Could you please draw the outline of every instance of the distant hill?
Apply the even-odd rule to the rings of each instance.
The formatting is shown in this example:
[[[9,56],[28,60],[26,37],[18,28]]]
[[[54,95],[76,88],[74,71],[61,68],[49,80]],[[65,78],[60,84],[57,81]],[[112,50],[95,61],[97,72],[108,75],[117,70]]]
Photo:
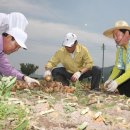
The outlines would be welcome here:
[[[40,75],[33,73],[29,75],[31,78],[39,79],[43,79],[43,75]]]
[[[104,81],[106,81],[109,77],[111,73],[113,66],[109,66],[111,67],[104,67],[104,71],[103,69],[104,75]]]

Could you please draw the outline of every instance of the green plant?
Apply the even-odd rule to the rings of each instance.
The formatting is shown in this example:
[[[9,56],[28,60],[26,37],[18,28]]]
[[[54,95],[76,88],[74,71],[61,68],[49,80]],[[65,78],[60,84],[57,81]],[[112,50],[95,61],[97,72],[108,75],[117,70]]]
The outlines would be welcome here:
[[[15,127],[15,130],[26,130],[26,129],[28,126],[28,120],[26,119],[27,115],[26,110],[24,109],[19,105],[13,104],[12,102],[9,106],[8,101],[3,101],[1,102],[0,103],[0,129],[9,129],[9,128],[14,130]],[[9,123],[11,124],[5,124],[10,121],[11,118],[12,122]]]
[[[26,130],[28,126],[28,120],[24,120],[22,123],[17,126],[14,130]]]
[[[20,65],[21,72],[26,75],[29,75],[35,72],[39,67],[33,64],[27,63],[26,64],[22,63]]]
[[[10,95],[10,91],[14,84],[16,80],[16,77],[8,76],[10,77],[1,77],[0,82],[0,96],[3,97],[9,97]]]
[[[79,96],[83,95],[83,87],[80,81],[75,81],[77,82],[72,82],[71,81],[70,86],[74,86],[76,89],[74,93],[77,97],[81,97]]]

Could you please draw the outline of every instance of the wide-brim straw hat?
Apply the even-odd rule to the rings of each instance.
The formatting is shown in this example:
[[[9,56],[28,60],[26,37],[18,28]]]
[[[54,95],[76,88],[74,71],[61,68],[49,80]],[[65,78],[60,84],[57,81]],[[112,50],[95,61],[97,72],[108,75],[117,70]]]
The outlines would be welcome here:
[[[113,38],[113,31],[119,29],[125,29],[130,31],[130,27],[126,21],[120,20],[121,21],[117,21],[115,24],[115,27],[109,29],[103,32],[104,35],[110,38]]]

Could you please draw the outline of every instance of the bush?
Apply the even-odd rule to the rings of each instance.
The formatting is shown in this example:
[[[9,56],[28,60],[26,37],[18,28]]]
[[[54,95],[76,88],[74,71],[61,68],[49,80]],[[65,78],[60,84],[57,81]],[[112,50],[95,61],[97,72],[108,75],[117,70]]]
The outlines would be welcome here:
[[[26,75],[28,76],[29,75],[35,72],[39,67],[33,64],[27,63],[26,64],[22,63],[20,65],[21,72]]]

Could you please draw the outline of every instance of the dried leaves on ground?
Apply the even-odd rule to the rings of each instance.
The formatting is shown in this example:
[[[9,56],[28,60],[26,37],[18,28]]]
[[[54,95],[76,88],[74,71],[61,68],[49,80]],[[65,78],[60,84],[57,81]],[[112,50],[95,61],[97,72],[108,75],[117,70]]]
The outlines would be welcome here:
[[[103,90],[103,88],[101,92],[91,92],[89,89],[89,84],[85,85],[80,83],[71,84],[70,88],[62,86],[60,82],[47,82],[43,80],[44,81],[40,81],[42,86],[33,85],[30,88],[28,85],[21,82],[17,82],[12,90],[10,98],[1,102],[0,109],[0,129],[4,130],[9,129],[7,130],[17,129],[22,130],[23,128],[27,130],[86,130],[130,130],[130,99],[124,95],[120,95],[117,93],[111,94],[113,93],[108,93]],[[73,91],[68,91],[69,89],[73,89]],[[5,105],[3,110],[1,106]],[[12,106],[9,108],[6,106]]]

